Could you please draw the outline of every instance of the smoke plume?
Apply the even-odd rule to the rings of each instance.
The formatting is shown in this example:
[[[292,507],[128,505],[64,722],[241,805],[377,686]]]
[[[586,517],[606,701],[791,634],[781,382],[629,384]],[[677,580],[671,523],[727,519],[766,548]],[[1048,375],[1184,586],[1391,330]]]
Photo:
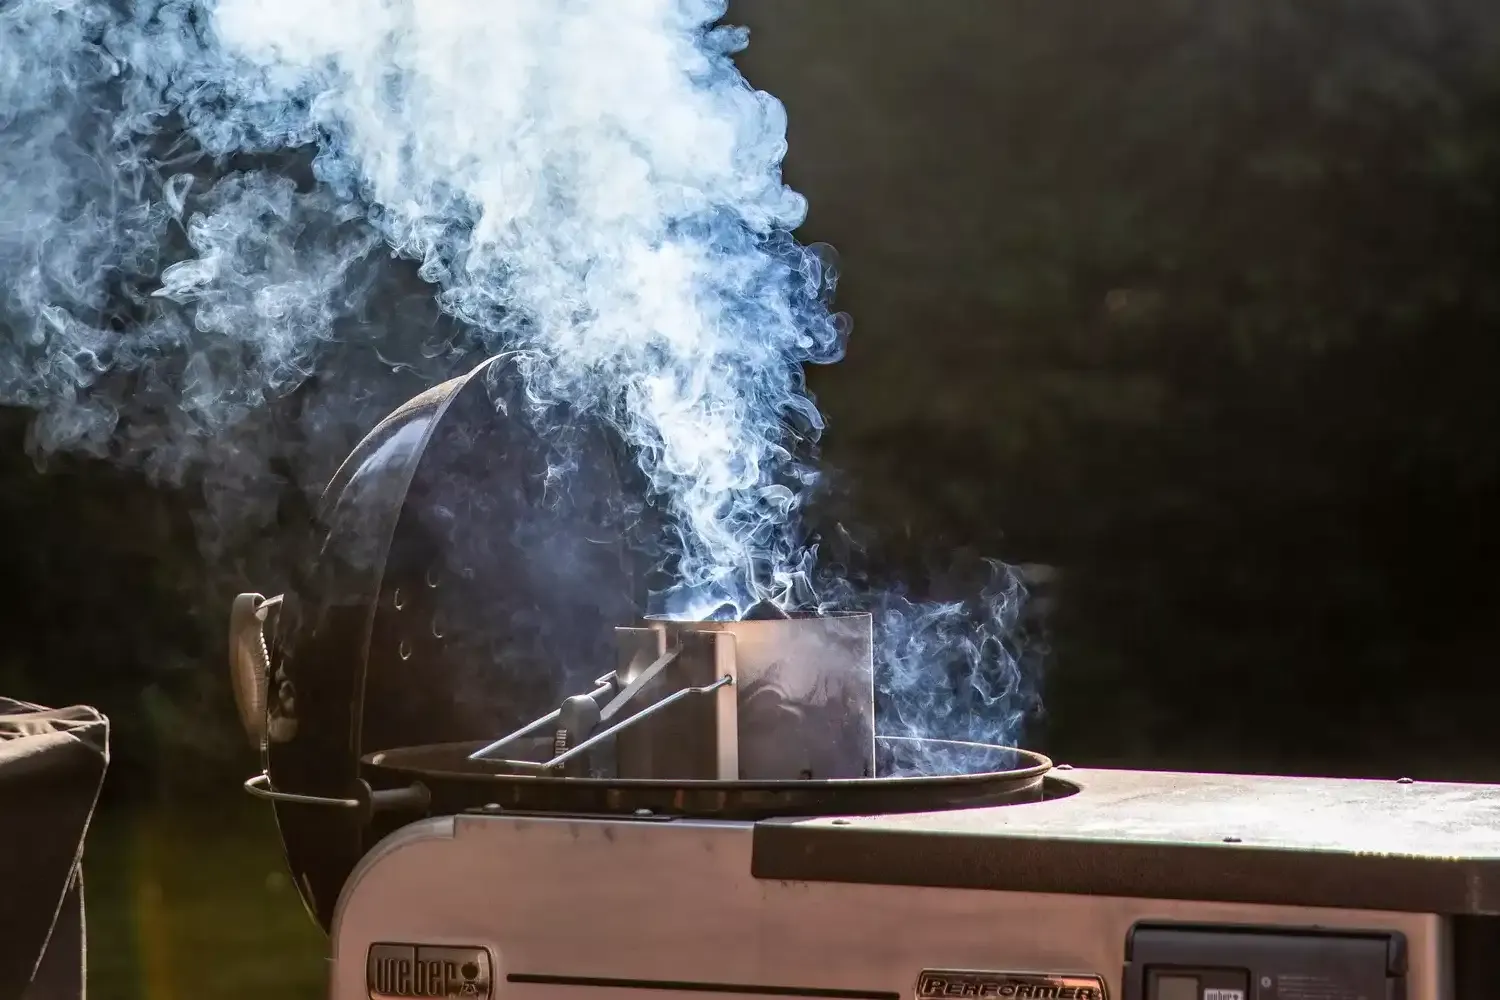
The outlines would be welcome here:
[[[234,514],[252,527],[266,514],[246,497],[295,438],[297,476],[315,483],[379,410],[486,352],[524,351],[528,393],[540,409],[559,399],[617,429],[675,528],[667,612],[701,615],[721,605],[817,600],[799,510],[816,476],[791,442],[816,440],[823,420],[803,386],[803,365],[839,359],[849,324],[829,307],[835,276],[830,252],[796,243],[806,203],[781,181],[786,120],[780,103],[746,84],[731,59],[747,35],[720,24],[723,0],[17,0],[0,9],[0,319],[0,402],[36,409],[32,443],[39,455],[69,448],[129,461],[170,482],[201,476],[221,531]],[[916,640],[982,657],[985,639],[955,637],[956,607],[917,608],[891,631],[897,661],[910,661]],[[417,275],[449,324],[398,322],[381,310],[400,266]]]

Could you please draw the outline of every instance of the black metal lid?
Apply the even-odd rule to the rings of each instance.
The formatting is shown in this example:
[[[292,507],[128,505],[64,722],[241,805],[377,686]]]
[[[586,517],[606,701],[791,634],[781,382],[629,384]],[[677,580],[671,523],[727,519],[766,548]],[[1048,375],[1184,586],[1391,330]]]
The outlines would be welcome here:
[[[629,458],[604,420],[525,397],[515,356],[501,356],[420,395],[382,421],[351,454],[327,488],[319,517],[322,542],[276,628],[269,710],[294,721],[266,746],[266,773],[277,792],[335,799],[361,799],[359,759],[376,750],[442,741],[479,739],[505,731],[551,707],[568,689],[612,661],[612,626],[641,614],[650,547],[642,538],[650,523]],[[326,928],[344,881],[373,835],[356,813],[280,800],[275,807],[290,867],[307,904]]]

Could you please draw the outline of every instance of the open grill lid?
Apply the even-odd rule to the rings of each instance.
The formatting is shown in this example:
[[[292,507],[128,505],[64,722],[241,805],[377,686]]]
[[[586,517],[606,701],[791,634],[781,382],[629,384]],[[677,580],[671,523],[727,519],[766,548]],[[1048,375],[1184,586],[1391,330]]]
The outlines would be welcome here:
[[[242,711],[260,719],[267,784],[283,794],[357,802],[369,796],[358,771],[361,756],[397,747],[484,738],[538,715],[612,653],[611,627],[643,612],[652,529],[639,478],[617,438],[603,423],[525,398],[515,356],[501,356],[414,398],[381,421],[352,452],[326,489],[316,527],[321,543],[298,588],[270,615],[252,599],[239,608],[231,655],[257,650],[262,619],[270,636],[266,660],[240,659],[235,670],[254,679],[235,688],[264,685],[264,705],[242,696]],[[359,809],[333,810],[283,799],[275,807],[290,867],[309,908],[326,927],[338,893],[370,835]]]

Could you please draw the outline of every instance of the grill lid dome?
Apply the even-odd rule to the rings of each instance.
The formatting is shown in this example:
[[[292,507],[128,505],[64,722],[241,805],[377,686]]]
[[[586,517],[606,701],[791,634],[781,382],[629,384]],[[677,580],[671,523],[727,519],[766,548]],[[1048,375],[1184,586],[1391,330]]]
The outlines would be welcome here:
[[[315,527],[321,541],[295,592],[287,594],[274,624],[265,701],[264,764],[276,792],[356,801],[369,797],[359,778],[359,758],[373,752],[422,744],[485,739],[536,716],[613,661],[612,626],[643,614],[652,545],[643,485],[619,439],[602,421],[525,397],[515,355],[506,354],[415,397],[376,426],[347,458],[326,489]],[[359,811],[282,801],[275,808],[290,868],[307,905],[325,929],[346,876],[376,834]]]

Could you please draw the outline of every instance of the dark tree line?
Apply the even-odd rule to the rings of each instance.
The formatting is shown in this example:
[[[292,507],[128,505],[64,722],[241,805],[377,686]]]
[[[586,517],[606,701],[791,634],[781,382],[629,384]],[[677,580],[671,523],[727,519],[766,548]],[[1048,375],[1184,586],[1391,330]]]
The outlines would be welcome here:
[[[1481,693],[1494,660],[1500,421],[1500,9],[1481,1],[1294,3],[946,3],[924,17],[895,0],[858,5],[745,4],[760,29],[746,61],[789,105],[792,179],[811,197],[813,234],[844,251],[844,296],[857,318],[848,361],[813,375],[831,424],[826,454],[842,470],[855,516],[884,530],[890,559],[917,567],[956,545],[1059,566],[1043,736],[1061,756],[1185,766],[1500,774]]]

